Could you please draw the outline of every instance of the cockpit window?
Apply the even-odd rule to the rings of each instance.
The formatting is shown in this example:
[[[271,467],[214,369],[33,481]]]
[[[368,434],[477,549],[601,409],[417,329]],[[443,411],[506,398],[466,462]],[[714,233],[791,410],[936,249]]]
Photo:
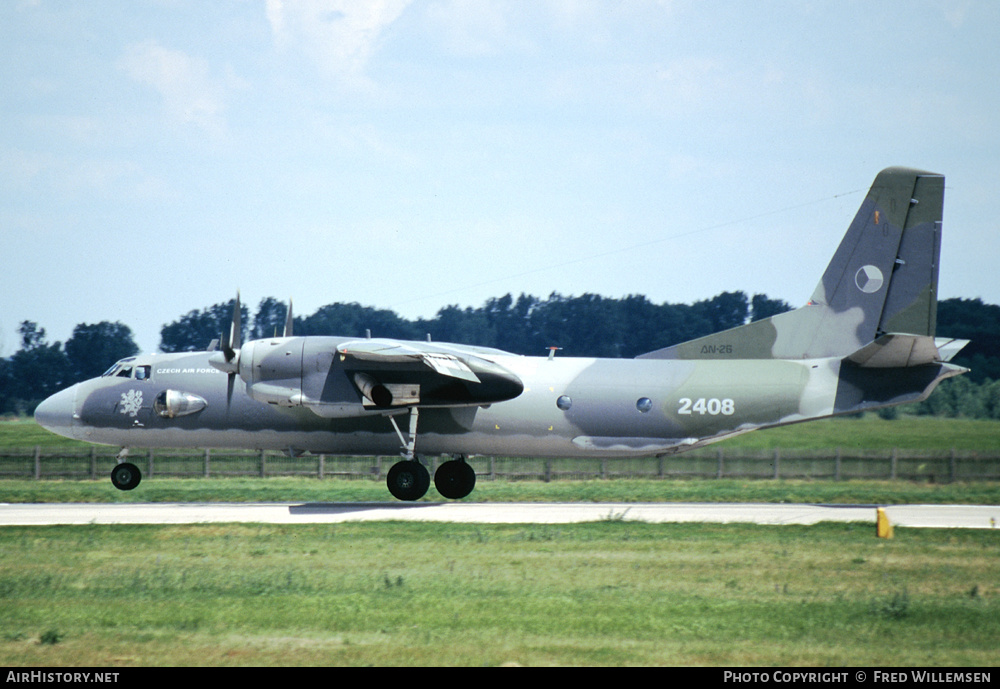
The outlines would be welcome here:
[[[125,366],[136,359],[134,357],[130,357],[125,359],[120,360],[110,367],[106,372],[102,374],[102,377],[109,377],[113,376],[124,377],[131,377],[132,373],[132,366]],[[143,368],[146,368],[148,373],[149,366]]]
[[[148,365],[143,365],[135,367],[135,378],[138,380],[148,380],[150,376],[151,367]]]

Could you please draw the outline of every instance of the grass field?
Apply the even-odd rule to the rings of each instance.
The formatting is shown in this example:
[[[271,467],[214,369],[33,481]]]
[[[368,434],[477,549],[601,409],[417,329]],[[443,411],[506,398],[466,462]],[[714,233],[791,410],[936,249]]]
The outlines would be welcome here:
[[[480,481],[467,502],[743,502],[853,504],[976,504],[1000,505],[1000,483],[990,482],[932,484],[900,481],[840,481],[701,479],[679,480],[594,480],[527,481]],[[393,502],[383,481],[298,478],[261,478],[180,479],[162,478],[145,479],[136,490],[124,492],[114,489],[109,480],[0,480],[0,503],[28,503],[225,502]],[[432,489],[421,501],[435,502],[444,500]]]
[[[875,539],[870,526],[840,525],[761,527],[742,525],[662,525],[611,521],[573,526],[402,524],[17,527],[0,530],[0,665],[86,665],[105,668],[128,665],[834,665],[889,666],[996,665],[1000,643],[999,551],[996,531],[899,530],[892,541]]]

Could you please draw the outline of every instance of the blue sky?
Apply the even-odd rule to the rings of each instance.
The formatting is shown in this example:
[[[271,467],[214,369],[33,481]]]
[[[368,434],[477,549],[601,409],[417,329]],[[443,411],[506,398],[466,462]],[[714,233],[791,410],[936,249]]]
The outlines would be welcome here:
[[[336,300],[393,309],[407,318],[431,317],[444,305],[475,306],[502,294],[645,294],[655,302],[689,302],[732,290],[766,294],[797,305],[806,301],[876,173],[891,164],[918,167],[947,175],[940,297],[977,297],[1000,304],[1000,241],[994,207],[1000,173],[1000,3],[989,1],[786,2],[498,0],[286,0],[69,2],[14,0],[0,4],[0,256],[0,355],[18,349],[17,324],[28,318],[46,329],[50,341],[66,340],[76,324],[118,320],[131,327],[142,350],[157,348],[160,328],[190,310],[229,300],[238,289],[252,310],[262,297],[293,298],[301,316]]]

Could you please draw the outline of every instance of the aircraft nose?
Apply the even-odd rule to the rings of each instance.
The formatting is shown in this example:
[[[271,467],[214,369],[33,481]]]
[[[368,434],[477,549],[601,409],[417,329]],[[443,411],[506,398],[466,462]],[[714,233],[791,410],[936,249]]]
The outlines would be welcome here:
[[[34,413],[34,418],[41,426],[54,433],[70,438],[75,438],[76,416],[76,397],[79,386],[75,385],[49,397],[39,404]]]

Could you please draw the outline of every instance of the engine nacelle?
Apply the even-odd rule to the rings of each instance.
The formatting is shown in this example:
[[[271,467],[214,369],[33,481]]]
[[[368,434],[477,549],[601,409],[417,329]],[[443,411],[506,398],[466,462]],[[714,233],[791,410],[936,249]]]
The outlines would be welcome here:
[[[246,384],[248,395],[257,401],[282,406],[296,406],[302,403],[302,394],[303,338],[275,338],[245,343],[239,354],[239,375]]]

